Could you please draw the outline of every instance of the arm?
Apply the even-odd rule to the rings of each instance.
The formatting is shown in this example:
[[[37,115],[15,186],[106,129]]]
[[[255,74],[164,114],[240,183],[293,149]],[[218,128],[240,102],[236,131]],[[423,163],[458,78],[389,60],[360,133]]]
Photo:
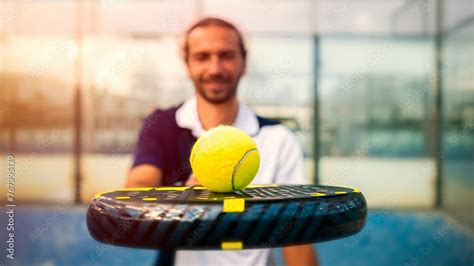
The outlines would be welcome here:
[[[143,126],[138,137],[134,161],[133,165],[128,174],[125,183],[125,187],[140,187],[161,186],[163,183],[164,175],[163,170],[166,164],[165,157],[166,152],[164,148],[164,136],[161,134],[165,125],[161,117],[161,113],[159,111],[155,111],[145,119]]]
[[[149,164],[145,164],[136,166],[130,170],[126,180],[125,187],[144,187],[157,186],[161,186],[163,177],[162,172],[159,168],[153,165]]]
[[[302,245],[298,246],[294,246],[282,248],[282,252],[286,266],[310,266],[319,265],[316,255],[315,251],[311,245]]]

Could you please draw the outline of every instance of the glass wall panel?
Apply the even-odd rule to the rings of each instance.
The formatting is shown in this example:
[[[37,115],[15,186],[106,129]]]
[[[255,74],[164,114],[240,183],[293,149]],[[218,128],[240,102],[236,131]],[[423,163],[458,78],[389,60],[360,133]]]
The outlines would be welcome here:
[[[15,34],[11,33],[2,35],[1,42],[0,103],[0,154],[2,167],[5,163],[7,154],[15,155],[16,173],[16,199],[24,201],[44,201],[71,200],[73,193],[72,173],[73,165],[72,159],[73,119],[74,79],[73,75],[75,42],[72,38],[60,36],[46,36],[40,37],[28,35]],[[6,179],[2,179],[2,184],[0,188],[0,200],[6,200]]]
[[[434,92],[436,78],[434,41],[436,1],[427,0],[365,1],[339,0],[260,1],[172,0],[150,1],[3,1],[1,8],[2,19],[0,42],[0,154],[3,165],[8,152],[16,155],[18,168],[17,195],[21,200],[70,200],[73,195],[73,161],[75,89],[80,84],[82,109],[81,198],[86,202],[97,192],[122,186],[131,163],[138,131],[145,117],[155,108],[166,108],[180,103],[194,94],[179,52],[181,35],[186,26],[200,16],[213,15],[230,19],[243,29],[249,50],[247,73],[239,85],[239,97],[260,115],[281,120],[295,133],[303,147],[309,179],[319,175],[319,183],[358,187],[366,194],[370,206],[431,207],[435,197],[436,128],[434,122]],[[473,206],[462,202],[473,202],[467,191],[472,185],[472,139],[473,101],[472,88],[473,6],[470,0],[443,1],[443,119],[443,202],[445,207],[463,218]],[[75,39],[77,28],[83,31],[82,46]],[[313,142],[320,156],[317,174]],[[319,126],[319,139],[313,140],[315,125]],[[316,107],[320,117],[314,117]],[[319,105],[315,106],[315,92]]]
[[[442,94],[443,98],[443,132],[442,153],[437,157],[443,159],[442,172],[442,205],[458,218],[474,227],[474,196],[472,192],[474,188],[474,74],[474,28],[474,3],[466,1],[445,1],[445,31],[443,35],[443,65],[441,73],[443,74]]]

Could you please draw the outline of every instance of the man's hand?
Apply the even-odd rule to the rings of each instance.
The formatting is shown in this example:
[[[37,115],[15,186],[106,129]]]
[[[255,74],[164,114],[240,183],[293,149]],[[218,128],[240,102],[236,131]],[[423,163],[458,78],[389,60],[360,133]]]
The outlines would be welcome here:
[[[143,164],[145,165],[140,165],[135,167],[131,169],[127,178],[125,186],[128,187],[142,187],[161,186],[162,182],[162,176],[163,178],[162,171],[154,165],[147,164]]]
[[[298,246],[294,246],[282,248],[282,252],[284,257],[285,265],[288,266],[312,266],[319,265],[316,255],[315,251],[311,245],[302,245]]]
[[[193,174],[191,174],[185,184],[187,186],[191,186],[200,185],[199,181],[197,180]]]

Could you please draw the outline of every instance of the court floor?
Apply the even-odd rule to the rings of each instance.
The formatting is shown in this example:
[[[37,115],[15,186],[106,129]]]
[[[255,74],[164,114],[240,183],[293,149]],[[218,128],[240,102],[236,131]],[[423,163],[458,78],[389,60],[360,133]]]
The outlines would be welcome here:
[[[370,210],[367,223],[365,229],[357,235],[339,240],[316,244],[320,259],[322,265],[474,265],[474,233],[458,223],[454,218],[444,213],[435,211],[396,211]],[[2,255],[0,261],[0,265],[152,265],[157,255],[156,251],[111,246],[98,243],[90,237],[85,224],[86,206],[65,209],[50,207],[17,207],[15,218],[15,261],[6,259],[6,242],[2,241],[0,245]],[[280,251],[275,249],[279,265],[283,264]],[[0,233],[1,239],[6,239],[6,230],[2,229]],[[1,228],[6,228],[6,221],[1,221]],[[2,212],[6,211],[3,207]]]

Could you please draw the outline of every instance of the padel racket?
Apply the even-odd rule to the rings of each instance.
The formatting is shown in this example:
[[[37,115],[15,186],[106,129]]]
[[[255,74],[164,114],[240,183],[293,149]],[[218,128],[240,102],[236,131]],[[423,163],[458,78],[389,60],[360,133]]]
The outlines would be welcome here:
[[[213,193],[201,186],[189,187],[156,187],[123,189],[99,194],[92,200],[87,213],[87,225],[90,233],[94,239],[108,244],[141,248],[169,250],[184,249],[218,249],[231,250],[253,248],[269,248],[320,242],[352,235],[363,229],[367,215],[367,206],[364,196],[358,190],[339,187],[312,185],[250,185],[245,190],[232,193]]]

